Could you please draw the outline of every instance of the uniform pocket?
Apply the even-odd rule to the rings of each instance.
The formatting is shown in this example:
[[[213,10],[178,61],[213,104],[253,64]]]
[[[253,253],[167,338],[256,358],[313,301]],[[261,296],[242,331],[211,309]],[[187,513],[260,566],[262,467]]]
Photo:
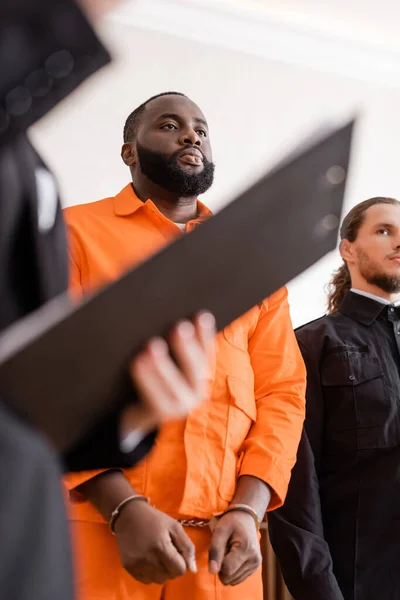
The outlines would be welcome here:
[[[348,349],[333,353],[327,356],[321,368],[321,381],[323,388],[325,404],[325,415],[326,431],[328,435],[346,431],[354,431],[356,435],[357,449],[365,449],[383,447],[388,443],[384,438],[383,428],[390,418],[391,406],[386,390],[383,375],[383,370],[378,358],[370,354],[367,349]]]
[[[219,494],[221,498],[227,501],[231,500],[235,491],[240,450],[249,432],[251,427],[256,420],[257,415],[253,388],[249,383],[231,376],[227,376],[226,381],[227,391],[229,398],[229,404],[224,453],[224,457],[219,488]]]

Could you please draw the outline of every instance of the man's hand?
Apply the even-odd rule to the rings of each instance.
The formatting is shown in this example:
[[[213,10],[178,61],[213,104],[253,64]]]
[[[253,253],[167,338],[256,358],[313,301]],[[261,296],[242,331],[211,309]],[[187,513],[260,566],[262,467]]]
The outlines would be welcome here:
[[[121,421],[122,436],[129,435],[130,431],[137,429],[151,430],[163,422],[173,419],[183,418],[205,398],[209,382],[212,375],[212,366],[214,359],[215,320],[211,314],[205,312],[196,317],[193,324],[187,321],[182,322],[175,327],[168,341],[177,363],[170,356],[166,341],[157,338],[151,341],[145,351],[135,358],[131,366],[132,379],[142,402],[125,410]]]
[[[222,584],[232,586],[237,585],[245,580],[258,569],[261,563],[261,554],[258,533],[253,517],[242,511],[237,510],[228,513],[221,517],[214,529],[209,554],[209,570],[211,574],[218,574]]]
[[[194,545],[184,531],[182,526],[174,519],[141,501],[133,501],[123,509],[115,524],[115,533],[121,560],[123,566],[132,577],[145,584],[153,583],[162,584],[166,581],[183,575],[188,568],[192,573],[197,571]]]
[[[120,0],[77,0],[77,3],[87,15],[91,21],[96,21],[100,19],[111,10],[118,4]]]

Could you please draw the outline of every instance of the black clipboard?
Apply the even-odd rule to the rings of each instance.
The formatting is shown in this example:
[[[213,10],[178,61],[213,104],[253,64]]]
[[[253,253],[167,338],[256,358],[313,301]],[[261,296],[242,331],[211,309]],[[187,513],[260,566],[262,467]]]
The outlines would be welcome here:
[[[59,297],[6,330],[0,337],[0,397],[52,440],[58,449],[63,450],[73,443],[99,419],[117,405],[129,361],[153,335],[164,335],[175,322],[202,309],[212,310],[220,330],[313,264],[336,246],[348,168],[354,120],[348,124],[316,140],[314,136],[215,216],[187,235],[180,238],[79,305],[72,305],[66,296]]]

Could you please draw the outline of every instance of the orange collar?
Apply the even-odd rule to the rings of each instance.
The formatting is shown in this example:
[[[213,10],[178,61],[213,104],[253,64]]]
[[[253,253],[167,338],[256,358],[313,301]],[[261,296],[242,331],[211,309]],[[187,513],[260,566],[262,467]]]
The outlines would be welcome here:
[[[125,216],[133,214],[140,208],[150,202],[153,204],[149,198],[146,202],[140,200],[135,193],[132,185],[128,183],[114,198],[114,211],[117,216]],[[202,221],[214,215],[211,210],[206,207],[203,203],[197,200],[197,204],[198,214],[197,218],[191,221],[193,223]],[[158,210],[155,204],[154,207]]]
[[[143,202],[137,197],[131,184],[127,184],[114,198],[114,211],[117,216],[126,216],[135,213],[139,208],[143,207],[145,203]]]

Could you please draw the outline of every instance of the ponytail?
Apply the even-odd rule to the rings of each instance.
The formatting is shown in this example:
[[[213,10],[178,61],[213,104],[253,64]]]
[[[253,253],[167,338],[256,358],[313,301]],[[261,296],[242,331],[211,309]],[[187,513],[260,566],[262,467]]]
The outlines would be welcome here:
[[[351,282],[350,273],[346,263],[344,262],[342,266],[335,272],[328,286],[328,312],[332,313],[338,310],[345,296],[351,290]]]

